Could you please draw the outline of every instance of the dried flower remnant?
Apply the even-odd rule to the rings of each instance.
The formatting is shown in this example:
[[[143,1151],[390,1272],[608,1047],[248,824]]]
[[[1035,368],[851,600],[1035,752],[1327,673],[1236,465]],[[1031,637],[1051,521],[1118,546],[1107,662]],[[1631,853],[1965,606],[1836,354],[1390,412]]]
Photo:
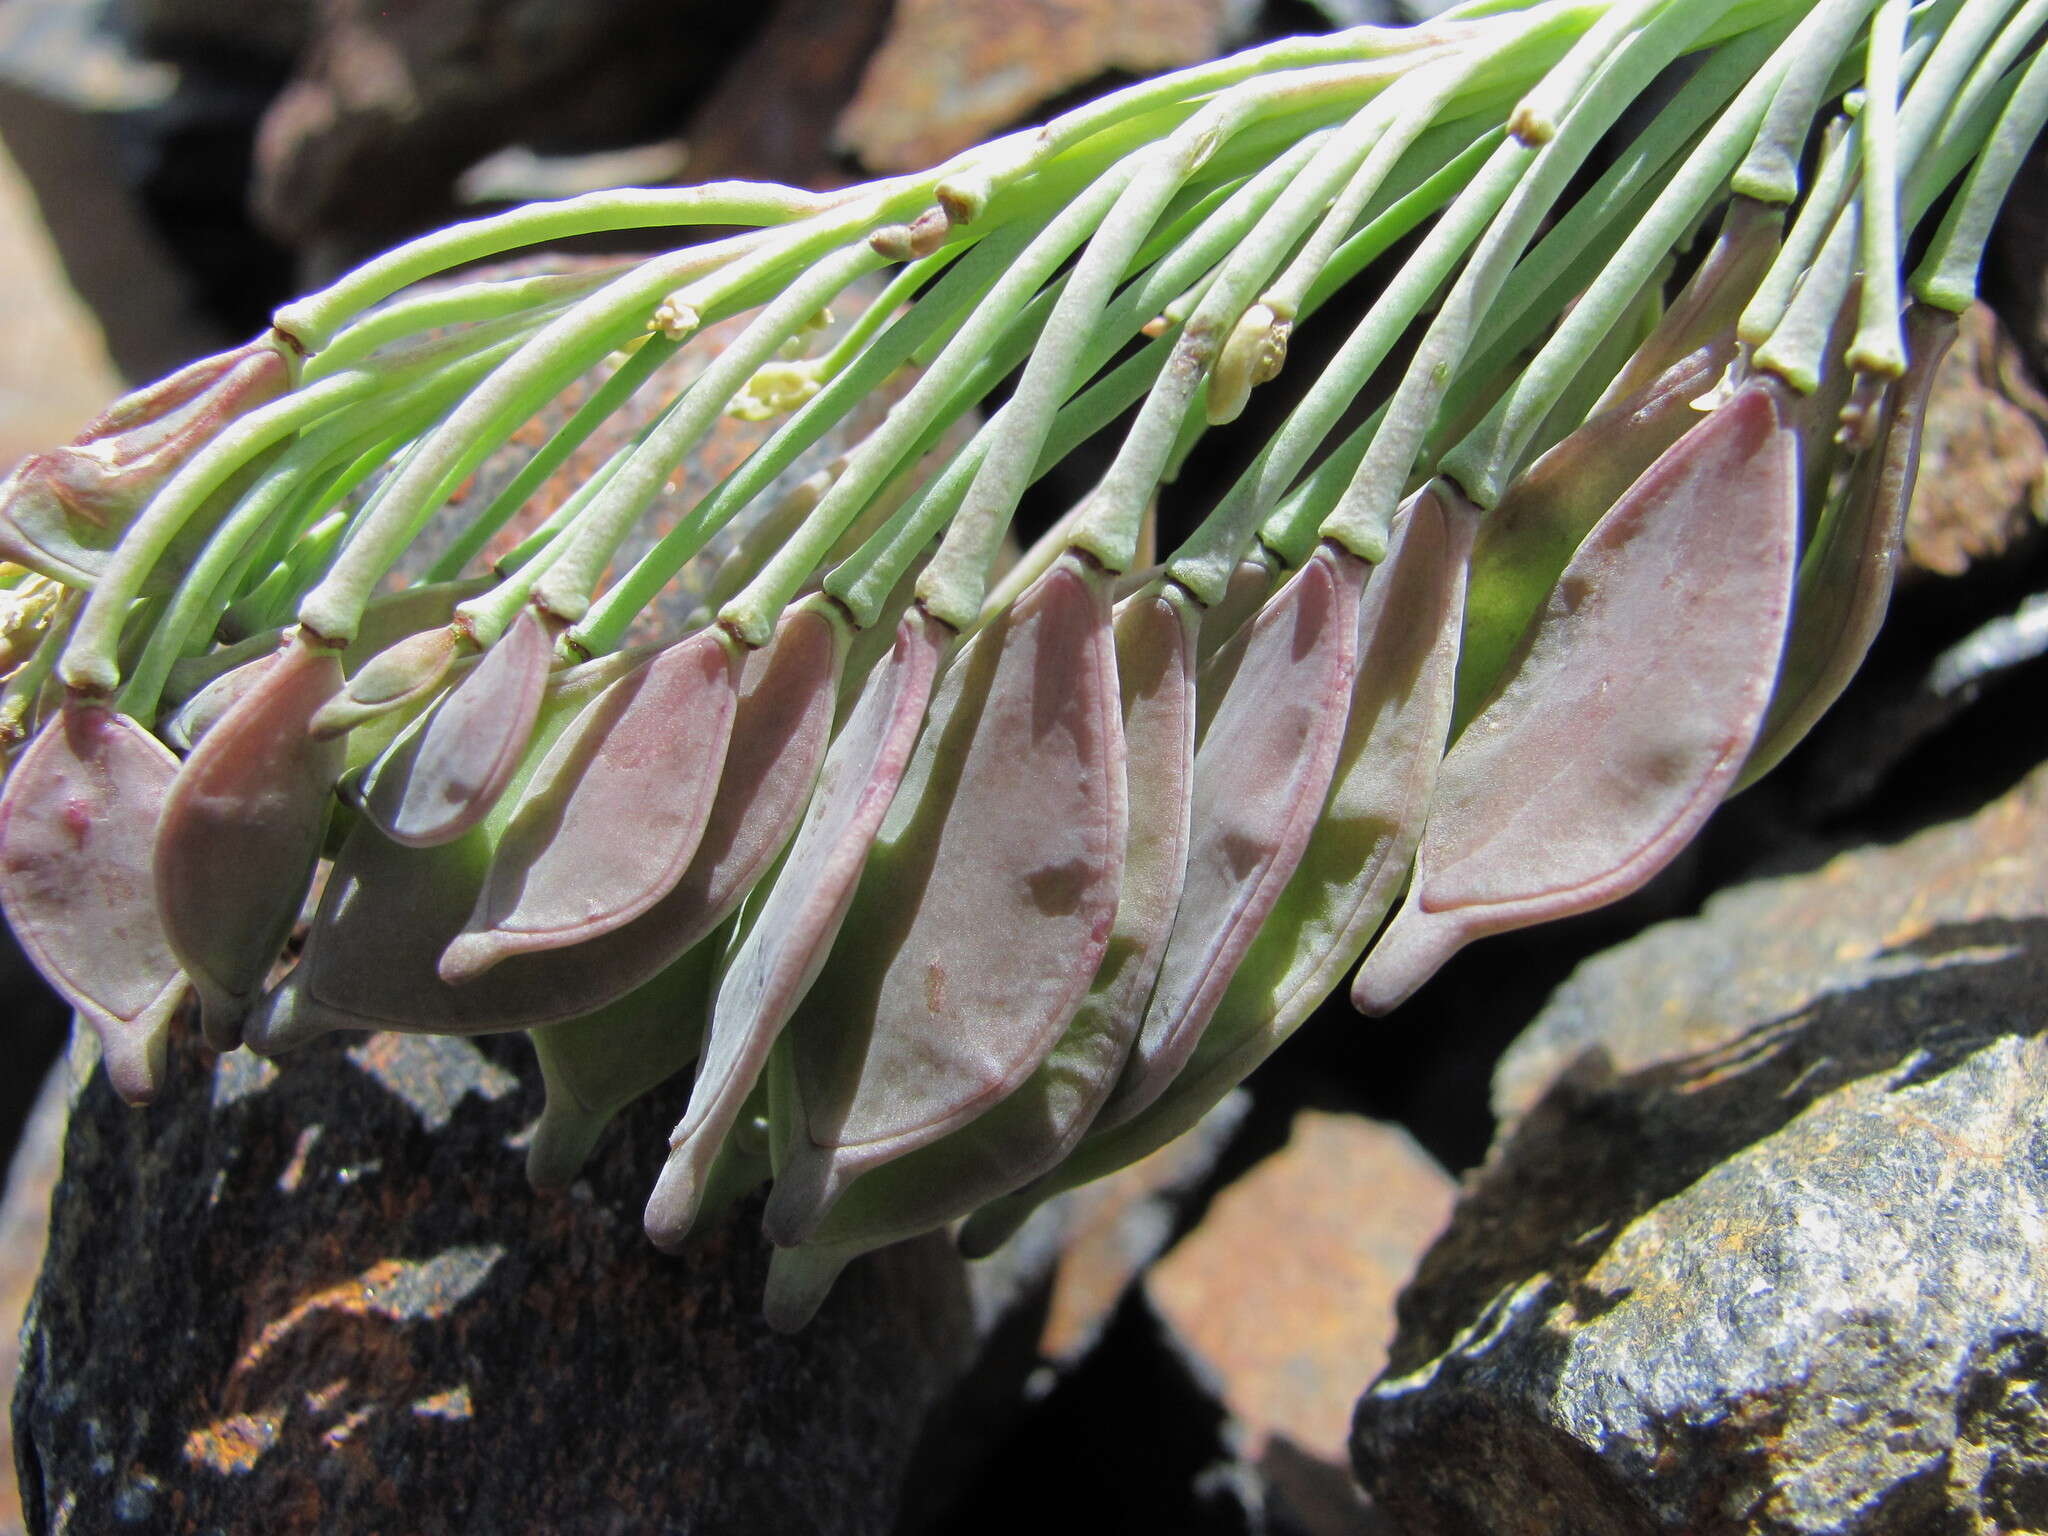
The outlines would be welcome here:
[[[1462,943],[1607,901],[1649,877],[1740,781],[1779,757],[1843,686],[1881,617],[1940,332],[1970,300],[1989,222],[2048,113],[2036,13],[2009,0],[1768,0],[1752,5],[1487,0],[1421,25],[1296,38],[1129,87],[922,172],[820,196],[741,182],[541,203],[424,236],[281,311],[275,333],[130,397],[70,447],[29,460],[0,493],[0,900],[37,962],[102,1036],[114,1086],[135,1100],[159,1092],[170,1016],[195,988],[213,1040],[280,1054],[331,1029],[530,1033],[548,1091],[529,1174],[563,1186],[621,1103],[697,1063],[644,1224],[667,1247],[743,1187],[769,1178],[770,1320],[797,1326],[860,1252],[965,1217],[961,1246],[984,1253],[1048,1195],[1158,1148],[1257,1066],[1361,957],[1353,999],[1390,1008]],[[494,570],[468,564],[673,353],[739,316],[738,339],[548,510]],[[574,235],[626,229],[725,232],[591,273],[420,286],[460,266]],[[390,574],[481,462],[535,420],[562,421],[410,586]],[[1093,491],[1006,569],[998,561],[1031,483],[1100,433],[1119,438]],[[766,440],[638,544],[627,539],[728,411],[772,421]],[[1227,490],[1178,473],[1256,388],[1293,404]],[[649,650],[619,649],[672,586],[703,607]],[[861,401],[905,378],[908,392],[861,436],[843,431]],[[322,859],[331,858],[302,948],[272,974]],[[596,367],[607,377],[568,417],[543,410]],[[1346,287],[1365,300],[1345,337],[1320,311]]]

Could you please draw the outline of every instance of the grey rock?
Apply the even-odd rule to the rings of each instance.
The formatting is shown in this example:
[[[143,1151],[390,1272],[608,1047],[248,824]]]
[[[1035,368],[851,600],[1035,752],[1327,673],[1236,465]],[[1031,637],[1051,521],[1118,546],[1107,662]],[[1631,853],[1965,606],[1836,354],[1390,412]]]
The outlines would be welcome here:
[[[239,1073],[216,1093],[201,1046],[181,1040],[166,1100],[142,1111],[121,1106],[96,1072],[74,1105],[15,1406],[16,1455],[29,1531],[189,1530],[291,1532],[880,1532],[892,1529],[913,1447],[979,1350],[964,1266],[940,1235],[857,1262],[807,1332],[772,1334],[757,1315],[769,1255],[747,1202],[676,1259],[657,1254],[641,1235],[638,1215],[687,1085],[676,1081],[629,1109],[604,1137],[585,1180],[561,1198],[536,1197],[524,1185],[522,1137],[539,1103],[524,1042],[375,1038],[315,1043],[272,1074]]]
[[[2048,771],[1974,817],[1890,848],[1849,853],[1816,873],[1742,887],[1581,967],[1502,1064],[1495,1083],[1502,1135],[1403,1299],[1389,1370],[1357,1405],[1351,1450],[1362,1482],[1410,1536],[1438,1533],[1757,1533],[1989,1533],[2048,1529],[2048,1034],[2048,875],[2038,855],[2048,829]]]

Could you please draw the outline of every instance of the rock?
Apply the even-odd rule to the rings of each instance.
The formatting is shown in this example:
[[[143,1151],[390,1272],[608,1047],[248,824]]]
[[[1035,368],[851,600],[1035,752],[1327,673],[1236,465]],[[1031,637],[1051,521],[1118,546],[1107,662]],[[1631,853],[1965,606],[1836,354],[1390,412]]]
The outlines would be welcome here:
[[[254,196],[262,222],[284,241],[347,261],[442,218],[455,179],[466,167],[510,142],[542,150],[617,146],[671,133],[691,100],[709,86],[733,44],[757,18],[744,9],[693,0],[448,0],[394,7],[365,0],[332,0],[320,8],[297,74],[272,103],[258,134]]]
[[[9,1398],[18,1372],[22,1325],[45,1247],[50,1197],[59,1175],[69,1093],[69,1074],[61,1063],[45,1075],[41,1090],[17,1141],[0,1203],[0,1383],[7,1384]],[[7,1402],[0,1401],[0,1446],[8,1449],[0,1468],[0,1536],[19,1536],[24,1527],[13,1468],[11,1416]]]
[[[1132,1282],[1169,1245],[1184,1206],[1209,1177],[1250,1109],[1249,1094],[1235,1090],[1211,1109],[1193,1130],[1119,1172],[1069,1193],[1034,1219],[1011,1243],[1031,1240],[1035,1229],[1050,1228],[1061,1249],[1044,1326],[1039,1339],[1039,1354],[1055,1373],[1072,1368],[1091,1350]]]
[[[1244,39],[1257,12],[1257,0],[1015,0],[1003,6],[958,4],[956,0],[898,0],[890,26],[837,126],[839,143],[874,174],[924,168],[1011,125],[1045,102],[1116,71],[1140,77],[1216,58]]]
[[[2048,768],[1970,820],[1839,858],[1816,873],[1734,888],[1695,919],[1663,925],[1581,967],[1499,1068],[1495,1100],[1505,1122],[1487,1162],[1403,1299],[1388,1372],[1358,1404],[1351,1451],[1362,1482],[1408,1533],[1681,1533],[1989,1533],[2048,1528],[2048,1221],[2047,1047],[2039,998],[2048,990]]]
[[[686,1086],[678,1080],[629,1109],[603,1139],[585,1179],[563,1198],[537,1198],[523,1183],[521,1139],[539,1104],[524,1042],[374,1037],[319,1042],[275,1069],[237,1053],[212,1072],[193,1039],[175,1044],[171,1091],[149,1110],[125,1109],[95,1072],[74,1109],[15,1407],[16,1450],[30,1529],[549,1533],[612,1530],[885,1532],[891,1528],[908,1457],[931,1411],[970,1366],[977,1344],[963,1264],[939,1235],[855,1264],[809,1330],[776,1336],[758,1318],[768,1254],[750,1201],[676,1259],[657,1254],[640,1233],[639,1213]]]
[[[1266,1504],[1285,1504],[1295,1525],[1319,1533],[1355,1529],[1366,1516],[1353,1487],[1345,1451],[1351,1408],[1360,1387],[1383,1367],[1397,1293],[1449,1215],[1456,1187],[1449,1175],[1402,1130],[1354,1115],[1305,1110],[1296,1114],[1288,1144],[1220,1192],[1199,1224],[1145,1275],[1145,1295],[1175,1347],[1189,1357],[1239,1425],[1238,1452],[1268,1487]]]
[[[1906,527],[1908,569],[1952,577],[2006,553],[2017,541],[2037,528],[2048,509],[2048,447],[2042,436],[2048,421],[2048,401],[2032,381],[2016,344],[1989,308],[1979,303],[1965,314],[1953,346],[1940,367],[1930,402],[1919,473]]]
[[[0,323],[10,341],[0,356],[0,465],[10,469],[20,457],[70,439],[122,389],[98,324],[73,291],[40,218],[37,204],[8,150],[0,146]]]

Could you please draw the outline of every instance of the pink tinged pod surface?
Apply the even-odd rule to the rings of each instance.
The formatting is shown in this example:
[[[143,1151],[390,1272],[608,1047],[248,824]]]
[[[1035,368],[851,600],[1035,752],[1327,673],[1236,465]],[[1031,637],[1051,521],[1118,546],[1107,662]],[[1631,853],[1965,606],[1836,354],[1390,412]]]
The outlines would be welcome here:
[[[1500,691],[1453,746],[1443,765],[1407,902],[1358,974],[1353,1000],[1367,1012],[1384,1012],[1403,1000],[1459,948],[1476,937],[1588,910],[1638,888],[1684,846],[1733,783],[1761,723],[1784,644],[1798,536],[1798,451],[1767,383],[1752,381],[1652,465],[1587,537],[1525,641]]]
[[[737,647],[722,631],[706,630],[663,651],[612,686],[562,733],[532,776],[501,840],[464,932],[451,942],[438,967],[444,980],[461,985],[512,954],[574,945],[611,931],[647,911],[678,882],[695,852],[716,795],[733,720],[741,662]]]
[[[791,1025],[795,1123],[763,1221],[770,1239],[786,1247],[809,1234],[851,1178],[957,1129],[1021,1086],[1063,1034],[1101,964],[1117,905],[1126,829],[1123,741],[1106,575],[1068,557],[1058,562],[965,649],[950,668],[833,957]]]
[[[162,737],[173,748],[188,752],[248,693],[261,682],[278,657],[274,652],[227,671],[206,684],[160,725]]]
[[[897,627],[894,649],[870,677],[843,728],[830,746],[784,866],[767,893],[719,987],[704,1053],[685,1115],[671,1136],[671,1153],[646,1208],[646,1227],[653,1240],[668,1247],[680,1242],[694,1221],[710,1166],[761,1072],[771,1046],[831,951],[878,832],[907,766],[951,631],[914,607]]]
[[[771,1263],[767,1305],[771,1319],[807,1319],[831,1274],[809,1259],[824,1251],[843,1262],[865,1251],[942,1226],[1054,1169],[1078,1143],[1113,1086],[1129,1050],[1171,928],[1186,860],[1193,761],[1196,607],[1186,595],[1155,582],[1118,604],[1112,617],[1126,748],[1127,825],[1123,874],[1111,936],[1099,970],[1065,1034],[1021,1088],[954,1133],[872,1171],[854,1182],[811,1238],[800,1249],[778,1249]]]
[[[240,1025],[298,915],[326,833],[335,781],[345,765],[346,747],[340,740],[315,740],[307,723],[343,682],[339,653],[300,634],[290,640],[260,677],[213,726],[180,770],[165,799],[154,851],[155,893],[168,942],[199,991],[208,1043],[227,1051],[240,1043]]]
[[[1784,665],[1759,740],[1743,770],[1740,784],[1754,782],[1785,756],[1835,702],[1855,674],[1883,622],[1896,576],[1915,480],[1928,401],[1939,365],[1955,337],[1959,316],[1917,305],[1908,316],[1909,369],[1892,387],[1880,440],[1853,463],[1842,495],[1827,510],[1802,561]]]
[[[69,702],[16,759],[0,799],[0,907],[40,972],[98,1032],[112,1086],[130,1103],[148,1102],[161,1087],[169,1022],[187,987],[158,915],[151,870],[152,847],[163,799],[178,769],[177,759],[135,720],[96,704]]]
[[[1356,669],[1359,604],[1369,570],[1363,561],[1326,542],[1251,623],[1226,689],[1207,722],[1195,755],[1188,865],[1174,926],[1129,1064],[1100,1123],[1113,1127],[1155,1099],[1186,1061],[1242,958],[1304,853],[1328,790],[1345,726]]]
[[[391,839],[409,847],[429,847],[452,841],[479,823],[506,788],[530,736],[550,667],[552,642],[539,617],[528,607],[431,715],[394,791],[372,798],[370,812]]]

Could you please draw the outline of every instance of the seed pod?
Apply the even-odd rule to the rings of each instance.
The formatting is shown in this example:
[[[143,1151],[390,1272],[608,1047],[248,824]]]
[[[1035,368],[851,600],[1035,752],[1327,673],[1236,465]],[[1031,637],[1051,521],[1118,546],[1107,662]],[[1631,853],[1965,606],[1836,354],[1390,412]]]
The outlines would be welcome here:
[[[566,1189],[581,1169],[601,1134],[619,1110],[687,1066],[698,1052],[708,1013],[710,979],[721,943],[709,938],[630,995],[585,1017],[530,1030],[545,1089],[545,1104],[528,1144],[526,1170],[531,1187],[544,1192]]]
[[[459,641],[452,626],[440,625],[404,636],[369,659],[347,679],[345,687],[316,713],[308,728],[316,737],[340,736],[362,724],[421,700],[439,688],[456,659]]]
[[[1352,1000],[1366,1013],[1383,1013],[1403,1000],[1459,948],[1477,937],[1587,910],[1635,890],[1681,849],[1728,790],[1756,738],[1784,644],[1797,546],[1799,469],[1795,436],[1779,411],[1774,383],[1760,378],[1743,386],[1654,464],[1587,536],[1519,651],[1501,688],[1453,746],[1443,765],[1407,901],[1357,975]]]
[[[1704,419],[1696,404],[1720,379],[1737,353],[1732,331],[1672,364],[1644,388],[1599,413],[1536,460],[1510,487],[1479,525],[1472,553],[1453,732],[1462,728],[1496,687],[1512,653],[1592,527],[1660,456]]]
[[[1236,566],[1222,598],[1203,613],[1197,637],[1197,665],[1206,670],[1216,655],[1255,618],[1273,591],[1278,573],[1272,559],[1262,546]]]
[[[1957,315],[1916,305],[1906,319],[1910,362],[1907,374],[1891,386],[1880,441],[1856,460],[1839,497],[1831,502],[1802,560],[1784,662],[1766,720],[1736,788],[1755,781],[1785,756],[1837,700],[1860,665],[1884,619],[1896,574],[1915,480],[1928,400],[1941,361],[1955,337]]]
[[[92,587],[133,517],[180,468],[237,417],[286,393],[293,369],[279,345],[267,335],[234,350],[199,361],[116,402],[66,447],[28,457],[0,485],[0,559],[11,560],[73,586]]]
[[[187,989],[158,917],[151,872],[152,844],[165,793],[178,770],[177,759],[132,718],[74,698],[28,745],[14,764],[0,798],[0,907],[38,970],[99,1034],[111,1083],[128,1103],[148,1103],[163,1084],[167,1026]]]
[[[1188,865],[1172,932],[1130,1061],[1099,1122],[1113,1127],[1151,1103],[1185,1062],[1246,950],[1303,854],[1330,785],[1356,671],[1359,603],[1369,569],[1364,562],[1326,541],[1246,629],[1238,659],[1196,749]]]
[[[672,1248],[683,1240],[696,1217],[707,1172],[761,1072],[769,1050],[833,946],[874,841],[909,760],[950,631],[914,607],[897,628],[895,648],[871,677],[825,758],[800,828],[720,984],[704,1054],[686,1113],[671,1136],[671,1152],[646,1208],[646,1228],[657,1245]]]
[[[960,1232],[959,1247],[971,1258],[992,1253],[1046,1199],[1112,1172],[1161,1147],[1198,1121],[1305,1021],[1361,953],[1401,889],[1424,822],[1449,723],[1465,571],[1478,509],[1441,480],[1409,500],[1394,522],[1388,555],[1366,586],[1359,608],[1356,679],[1329,797],[1303,857],[1232,978],[1187,1064],[1151,1105],[1113,1129],[1098,1125],[1050,1176],[973,1214]]]
[[[1157,581],[1118,604],[1113,620],[1126,747],[1128,817],[1122,883],[1110,942],[1087,995],[1061,1039],[1022,1088],[952,1134],[874,1170],[853,1183],[811,1239],[797,1249],[777,1249],[771,1263],[765,1310],[772,1325],[791,1330],[809,1319],[843,1263],[866,1251],[935,1229],[1052,1170],[1068,1155],[1105,1100],[1124,1062],[1172,924],[1186,860],[1189,792],[1193,770],[1194,642],[1197,615],[1191,600],[1179,588]]]
[[[1106,573],[1064,556],[965,648],[946,673],[904,785],[878,838],[841,939],[790,1025],[791,1125],[763,1223],[771,1240],[788,1247],[810,1235],[852,1178],[956,1130],[1020,1087],[1065,1031],[1100,966],[1116,909],[1125,838],[1124,756]]]
[[[805,606],[786,617],[774,643],[748,660],[726,768],[692,866],[670,891],[639,917],[586,943],[511,956],[472,981],[454,987],[438,975],[439,958],[473,911],[491,857],[535,768],[583,709],[644,658],[622,654],[570,670],[550,685],[529,750],[506,795],[484,822],[456,842],[421,851],[392,844],[366,819],[351,832],[335,862],[299,966],[265,1001],[248,1026],[251,1046],[274,1055],[338,1027],[463,1034],[529,1028],[579,1017],[609,1005],[663,972],[725,920],[779,854],[805,804],[827,737],[837,642],[819,644],[818,615]]]
[[[224,672],[205,685],[160,725],[159,734],[163,741],[177,751],[189,753],[205,736],[243,697],[260,683],[278,657],[272,652]]]
[[[399,772],[379,767],[379,793],[370,797],[366,808],[389,838],[407,847],[429,847],[452,841],[474,827],[497,803],[527,747],[551,663],[551,639],[534,610],[525,607],[508,630],[430,715]]]
[[[1733,328],[1780,249],[1785,210],[1739,194],[1728,203],[1714,246],[1603,395],[1595,415],[1653,386],[1660,375],[1702,348],[1711,345]]]
[[[732,724],[740,665],[739,647],[721,630],[712,628],[668,648],[610,687],[563,732],[529,780],[499,845],[469,921],[438,963],[442,978],[457,985],[473,979],[511,954],[566,947],[611,931],[644,912],[674,887],[693,856],[716,794]]]
[[[307,723],[343,682],[338,652],[299,631],[216,724],[179,771],[164,800],[153,853],[156,898],[168,943],[198,990],[206,1039],[218,1051],[239,1045],[241,1022],[296,921],[322,847],[333,802],[332,788],[346,762],[344,745],[310,736]]]

